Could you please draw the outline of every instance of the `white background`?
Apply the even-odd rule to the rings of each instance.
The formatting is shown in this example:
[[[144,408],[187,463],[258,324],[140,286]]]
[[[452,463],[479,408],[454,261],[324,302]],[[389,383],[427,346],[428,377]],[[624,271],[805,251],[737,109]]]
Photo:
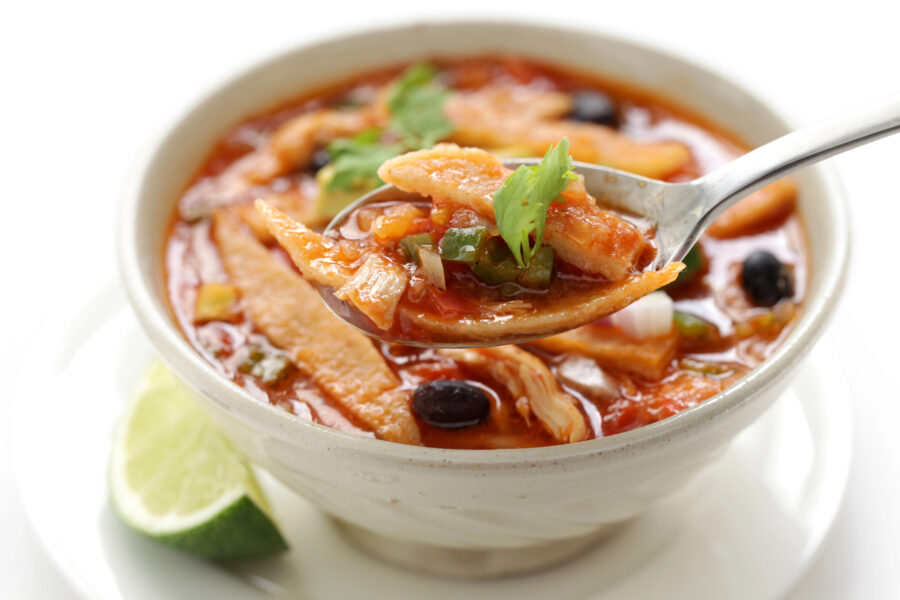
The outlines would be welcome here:
[[[640,40],[701,62],[750,87],[801,126],[879,96],[900,92],[900,4],[892,1],[812,2],[653,1],[518,3],[454,0],[450,3],[410,2],[387,4],[303,0],[238,4],[227,2],[68,2],[55,4],[6,0],[0,5],[0,301],[0,561],[0,597],[65,599],[74,597],[30,532],[12,481],[9,462],[9,414],[12,403],[29,401],[28,384],[17,388],[16,374],[22,349],[31,345],[34,325],[54,313],[81,304],[94,290],[115,276],[113,229],[118,195],[138,153],[176,111],[237,66],[315,35],[401,19],[481,15],[577,24]],[[833,159],[845,181],[853,215],[853,257],[849,287],[832,330],[851,381],[855,418],[855,456],[845,505],[818,562],[789,598],[807,600],[900,598],[900,394],[897,383],[900,335],[896,251],[900,213],[900,139],[900,135]],[[60,510],[65,510],[65,490],[60,490]]]

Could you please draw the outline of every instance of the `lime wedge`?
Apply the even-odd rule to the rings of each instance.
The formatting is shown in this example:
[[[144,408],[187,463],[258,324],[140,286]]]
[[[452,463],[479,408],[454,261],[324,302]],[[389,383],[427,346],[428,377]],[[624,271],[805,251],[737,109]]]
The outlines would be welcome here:
[[[140,533],[159,541],[207,558],[218,560],[232,560],[270,555],[286,549],[286,543],[272,520],[268,506],[248,465],[196,404],[186,387],[161,363],[156,362],[148,368],[118,428],[113,447],[109,474],[112,504],[123,521]]]

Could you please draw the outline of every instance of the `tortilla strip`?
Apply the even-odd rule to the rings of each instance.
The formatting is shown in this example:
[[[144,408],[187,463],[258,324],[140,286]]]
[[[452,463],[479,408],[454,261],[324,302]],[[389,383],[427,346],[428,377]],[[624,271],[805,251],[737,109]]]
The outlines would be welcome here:
[[[776,181],[747,196],[718,217],[708,228],[707,233],[713,237],[720,238],[728,238],[746,234],[747,230],[784,216],[793,208],[797,194],[797,187],[793,179],[785,178]]]
[[[333,294],[337,298],[351,303],[367,316],[382,330],[389,330],[393,324],[396,309],[409,281],[409,276],[403,267],[378,254],[370,254],[350,279]]]
[[[348,254],[349,248],[330,237],[319,234],[259,198],[255,203],[255,207],[264,224],[277,241],[288,253],[292,260],[307,280],[337,289],[344,285],[354,274],[350,265],[358,258],[358,254]]]
[[[283,192],[268,194],[261,196],[267,203],[290,217],[295,221],[308,226],[320,225],[323,219],[316,209],[315,192],[315,183],[311,179],[297,189],[293,189]],[[273,243],[274,239],[253,203],[239,204],[231,208],[253,231],[257,238],[265,244]]]
[[[535,156],[543,156],[550,144],[557,144],[562,137],[569,137],[571,154],[575,160],[604,165],[645,176],[660,179],[672,174],[690,160],[690,153],[687,147],[677,142],[638,143],[608,127],[591,123],[535,118],[533,113],[505,109],[502,104],[492,109],[491,103],[477,92],[453,94],[446,104],[443,112],[456,127],[449,140],[465,146],[497,147],[520,146],[530,148]]]
[[[597,207],[579,179],[570,183],[562,195],[566,202],[551,204],[547,217],[544,242],[552,247],[562,260],[592,274],[599,274],[612,281],[620,280],[631,270],[647,242],[637,228],[610,212]],[[438,144],[434,149],[411,152],[386,161],[377,172],[383,180],[405,191],[431,197],[435,205],[451,204],[468,208],[495,222],[492,197],[511,173],[497,157],[477,148],[461,148],[452,144]]]
[[[568,353],[587,356],[593,359],[602,367],[622,371],[652,380],[659,380],[675,355],[678,343],[677,336],[674,332],[668,335],[645,340],[633,340],[615,328],[589,325],[560,334],[532,341],[528,345],[556,354]]]
[[[518,403],[524,398],[532,412],[558,442],[577,442],[587,438],[588,431],[584,418],[577,407],[575,399],[564,392],[545,364],[534,355],[514,345],[477,349],[445,349],[438,352],[459,362],[485,370],[505,385]]]
[[[308,280],[334,288],[334,297],[350,303],[380,328],[386,330],[392,326],[397,306],[410,278],[403,267],[380,255],[370,254],[360,266],[355,266],[356,261],[361,258],[362,250],[353,247],[352,243],[337,240],[313,231],[259,199],[255,206],[269,230],[283,248],[288,251],[292,261]]]
[[[214,232],[226,271],[241,293],[243,310],[259,329],[277,346],[287,351],[300,370],[309,377],[327,394],[382,439],[412,444],[420,443],[420,433],[411,412],[409,393],[399,389],[400,383],[367,337],[349,328],[326,309],[318,295],[309,284],[275,257],[251,235],[243,230],[239,222],[231,215],[220,212],[215,215]]]
[[[509,116],[514,115],[519,118],[533,120],[562,118],[570,112],[572,107],[572,96],[566,93],[519,85],[488,84],[476,90],[455,93],[448,102],[445,112],[450,119],[455,114],[466,112],[488,113]]]
[[[493,340],[515,338],[530,339],[559,333],[573,327],[590,323],[615,312],[676,279],[678,274],[684,267],[684,263],[671,263],[659,271],[648,271],[628,276],[623,280],[594,287],[564,296],[551,307],[538,311],[528,308],[511,311],[507,309],[510,302],[501,302],[495,305],[487,304],[478,306],[477,317],[450,317],[444,318],[401,309],[401,318],[423,331],[427,331],[431,340],[437,342],[447,341],[454,342],[489,343]]]

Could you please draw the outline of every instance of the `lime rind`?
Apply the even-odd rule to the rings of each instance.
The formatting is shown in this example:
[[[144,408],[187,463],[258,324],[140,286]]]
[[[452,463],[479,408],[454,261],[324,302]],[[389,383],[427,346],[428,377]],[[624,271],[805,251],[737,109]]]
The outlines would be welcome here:
[[[112,504],[124,522],[146,536],[207,558],[229,560],[270,555],[285,550],[287,545],[272,520],[269,508],[247,463],[216,429],[210,419],[196,404],[185,386],[161,363],[155,362],[146,372],[117,430],[110,465],[109,475]]]

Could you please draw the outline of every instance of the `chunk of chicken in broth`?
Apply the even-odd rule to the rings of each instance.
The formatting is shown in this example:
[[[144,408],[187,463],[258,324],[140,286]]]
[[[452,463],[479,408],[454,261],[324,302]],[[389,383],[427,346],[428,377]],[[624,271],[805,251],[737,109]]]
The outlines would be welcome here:
[[[517,410],[527,418],[533,414],[557,442],[577,442],[587,438],[588,428],[583,416],[578,409],[574,398],[563,392],[553,375],[542,361],[530,353],[515,346],[501,346],[492,348],[470,349],[444,349],[441,353],[461,363],[484,370],[503,383],[516,401]]]

